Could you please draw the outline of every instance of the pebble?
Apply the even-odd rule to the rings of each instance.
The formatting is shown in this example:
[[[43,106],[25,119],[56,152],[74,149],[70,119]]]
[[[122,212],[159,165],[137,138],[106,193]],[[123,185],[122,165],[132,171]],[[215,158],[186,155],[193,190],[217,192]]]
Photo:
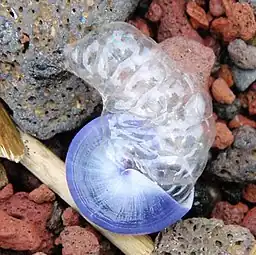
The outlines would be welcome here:
[[[62,230],[63,230],[64,226],[63,227],[61,216],[63,212],[63,208],[57,200],[56,200],[53,205],[53,209],[50,217],[48,221],[47,222],[47,229],[48,229],[53,233],[57,235],[59,235]]]
[[[53,202],[56,198],[55,193],[48,188],[44,183],[37,188],[30,192],[28,198],[32,201],[37,202],[35,203],[41,204],[45,202]]]
[[[8,178],[7,176],[6,171],[3,165],[0,163],[0,190],[7,185],[9,181],[8,182]]]
[[[256,207],[255,207],[248,211],[248,212],[244,218],[242,223],[242,227],[243,226],[247,228],[251,231],[252,234],[256,236]]]
[[[192,254],[212,254],[210,255],[219,254],[248,254],[254,245],[255,239],[248,229],[237,225],[225,225],[223,220],[202,218],[190,218],[178,222],[160,232],[156,238],[154,248],[153,255],[158,255],[162,254],[169,255],[177,254],[181,255]]]
[[[204,9],[199,5],[195,2],[189,1],[186,6],[186,11],[189,16],[198,23],[198,26],[204,29],[208,29],[209,25],[209,23],[207,15]]]
[[[229,129],[225,123],[217,121],[216,124],[216,133],[215,140],[213,144],[213,147],[221,150],[225,149],[230,146],[231,146],[234,140],[234,137],[232,133]]]
[[[248,70],[237,68],[239,67],[233,66],[232,69],[232,71],[234,79],[235,84],[239,91],[245,91],[256,79],[256,69],[252,70],[248,69]]]
[[[228,48],[229,55],[231,59],[235,64],[237,66],[242,69],[256,69],[256,47],[255,47],[251,45],[247,45],[244,41],[240,39],[237,39],[229,43]]]
[[[207,87],[211,70],[213,66],[215,61],[215,57],[214,53],[212,49],[201,44],[193,40],[180,36],[174,36],[176,37],[169,38],[165,40],[159,44],[162,49],[167,53],[176,64],[179,69],[185,72],[190,73],[197,76],[198,82]]]
[[[247,201],[251,203],[256,203],[256,185],[254,184],[248,184],[243,190],[243,198]]]
[[[223,79],[225,80],[229,87],[232,87],[234,84],[233,76],[231,68],[226,64],[224,64],[220,66],[220,68],[218,72],[218,76]]]
[[[237,97],[232,104],[222,104],[217,102],[213,102],[213,107],[214,111],[218,116],[220,118],[224,120],[229,121],[233,119],[239,113],[241,109],[241,103],[239,99]]]
[[[8,184],[1,190],[0,191],[0,202],[2,202],[9,199],[14,193],[13,186],[10,182],[9,184]]]
[[[197,41],[203,44],[203,39],[198,33],[191,25],[189,22],[185,12],[186,4],[185,0],[178,0],[180,1],[172,0],[167,1],[163,0],[153,0],[150,5],[147,13],[146,18],[153,22],[160,22],[157,37],[157,42],[161,42],[168,38],[176,36],[186,36],[186,37]]]
[[[48,252],[52,249],[53,245],[53,241],[52,236],[46,228],[46,224],[51,214],[53,206],[51,203],[38,204],[28,199],[28,193],[24,192],[17,192],[7,200],[0,202],[0,209],[8,214],[8,215],[13,216],[23,221],[25,223],[22,225],[30,224],[34,225],[40,234],[40,246],[37,251]],[[23,233],[23,229],[21,228],[16,232]]]
[[[246,117],[241,114],[239,114],[235,116],[228,124],[229,128],[232,129],[237,128],[243,126],[249,126],[255,128],[256,128],[256,123],[255,121],[250,119]]]
[[[218,202],[212,212],[211,217],[214,218],[224,220],[222,221],[226,224],[241,224],[245,215],[248,211],[249,210],[248,206],[242,203],[241,202],[235,205],[231,205],[231,204],[225,201],[221,201],[219,202]]]
[[[41,241],[40,231],[35,225],[13,217],[9,215],[4,211],[0,210],[0,247],[6,249],[11,249],[21,251],[29,250],[30,251],[34,251],[38,249],[41,245],[42,239]]]
[[[246,95],[248,102],[248,107],[249,115],[255,115],[256,113],[256,91],[254,90],[249,90],[247,94]]]
[[[209,4],[209,8],[212,15],[216,17],[218,17],[224,14],[225,12],[225,10],[222,3],[222,0],[210,0]]]
[[[233,146],[239,149],[248,150],[254,150],[256,147],[256,130],[253,128],[249,126],[242,126],[238,128],[234,130],[233,129],[234,141]]]
[[[243,150],[235,148],[230,147],[224,151],[220,152],[216,158],[210,162],[210,166],[207,169],[208,171],[218,177],[221,181],[225,182],[248,183],[255,182],[256,178],[255,174],[256,168],[256,162],[255,157],[253,151]]]
[[[206,36],[204,39],[204,43],[203,41],[204,46],[210,47],[214,52],[214,53],[217,58],[220,54],[220,51],[221,49],[219,41],[215,38],[211,36]]]
[[[213,83],[211,88],[212,94],[215,100],[220,103],[225,104],[232,104],[234,101],[236,97],[235,95],[229,87],[225,80],[221,78],[217,78]]]
[[[62,219],[64,227],[65,226],[74,226],[79,225],[80,221],[80,216],[77,211],[72,208],[73,207],[69,207],[65,209],[62,215]]]
[[[91,232],[86,230],[87,229],[77,226],[69,226],[64,229],[61,233],[59,238],[56,242],[58,243],[56,244],[62,244],[63,247],[62,252],[63,255],[83,255],[88,254],[99,255],[100,251],[100,246],[98,238]]]

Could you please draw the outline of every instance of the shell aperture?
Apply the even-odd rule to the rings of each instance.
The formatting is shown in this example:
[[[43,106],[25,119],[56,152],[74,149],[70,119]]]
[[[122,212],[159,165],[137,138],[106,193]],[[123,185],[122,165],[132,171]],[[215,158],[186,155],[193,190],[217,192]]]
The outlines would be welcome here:
[[[103,102],[103,109],[101,117],[95,119],[80,130],[71,143],[66,160],[67,181],[72,196],[82,214],[91,221],[104,228],[113,232],[124,234],[145,234],[159,231],[183,217],[191,207],[193,200],[194,184],[202,172],[207,161],[209,151],[215,135],[212,113],[211,100],[204,88],[192,76],[182,72],[175,67],[175,63],[158,47],[157,43],[144,35],[132,25],[122,22],[114,22],[96,29],[82,39],[65,48],[66,64],[67,70],[74,73],[96,89],[101,94]]]

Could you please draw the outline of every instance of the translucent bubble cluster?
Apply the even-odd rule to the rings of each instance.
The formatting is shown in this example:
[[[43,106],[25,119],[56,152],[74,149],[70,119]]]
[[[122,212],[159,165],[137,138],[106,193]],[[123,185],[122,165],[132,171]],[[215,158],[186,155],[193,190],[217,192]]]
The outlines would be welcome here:
[[[123,22],[114,22],[103,26],[93,31],[84,38],[65,48],[66,64],[67,69],[83,79],[100,92],[104,105],[102,115],[109,115],[108,120],[103,126],[105,138],[108,142],[108,157],[112,159],[115,164],[126,162],[126,169],[135,169],[145,174],[148,178],[179,199],[193,188],[195,182],[202,172],[208,159],[208,152],[213,142],[215,135],[214,121],[212,115],[211,99],[204,87],[192,75],[180,71],[175,64],[153,39],[147,37],[133,26]]]

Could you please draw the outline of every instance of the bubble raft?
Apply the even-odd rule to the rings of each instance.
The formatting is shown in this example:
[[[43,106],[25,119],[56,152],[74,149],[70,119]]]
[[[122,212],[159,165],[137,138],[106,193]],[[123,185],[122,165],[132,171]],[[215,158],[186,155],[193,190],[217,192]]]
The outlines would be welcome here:
[[[132,233],[154,231],[159,227],[159,222],[167,224],[164,218],[168,219],[169,224],[182,217],[191,206],[191,196],[196,181],[201,174],[207,161],[209,151],[215,135],[214,122],[212,111],[211,99],[201,83],[193,76],[182,72],[176,68],[175,64],[161,49],[156,42],[144,35],[134,27],[124,22],[113,22],[95,30],[82,39],[73,44],[66,47],[64,51],[66,59],[65,65],[68,70],[87,82],[101,94],[104,107],[101,119],[94,129],[100,130],[98,140],[94,140],[92,133],[85,129],[84,133],[79,135],[79,143],[74,141],[71,145],[69,152],[71,156],[67,158],[67,174],[72,176],[69,180],[74,199],[86,213],[87,217],[93,215],[92,219],[95,223],[101,218],[100,225],[106,227],[112,226],[114,231],[121,231],[128,232],[124,229],[130,226]],[[147,208],[152,208],[147,215]],[[162,205],[159,201],[166,201]],[[90,205],[91,211],[87,212]],[[178,219],[175,211],[179,214]],[[98,142],[97,147],[93,145]]]

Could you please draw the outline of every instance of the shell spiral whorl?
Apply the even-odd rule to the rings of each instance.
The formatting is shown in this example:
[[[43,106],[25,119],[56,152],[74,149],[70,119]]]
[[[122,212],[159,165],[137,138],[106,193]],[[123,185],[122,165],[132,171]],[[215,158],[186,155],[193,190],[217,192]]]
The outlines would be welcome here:
[[[71,144],[67,158],[67,178],[71,192],[82,212],[94,222],[114,232],[138,234],[156,232],[179,219],[189,210],[192,204],[194,184],[204,169],[208,156],[208,152],[213,142],[215,134],[214,121],[212,115],[211,99],[201,84],[191,75],[182,72],[176,68],[175,64],[162,50],[154,40],[145,36],[133,26],[123,22],[113,22],[95,30],[72,45],[68,45],[65,49],[66,63],[67,70],[72,72],[99,91],[103,101],[103,109],[102,116],[85,126],[77,135]]]

